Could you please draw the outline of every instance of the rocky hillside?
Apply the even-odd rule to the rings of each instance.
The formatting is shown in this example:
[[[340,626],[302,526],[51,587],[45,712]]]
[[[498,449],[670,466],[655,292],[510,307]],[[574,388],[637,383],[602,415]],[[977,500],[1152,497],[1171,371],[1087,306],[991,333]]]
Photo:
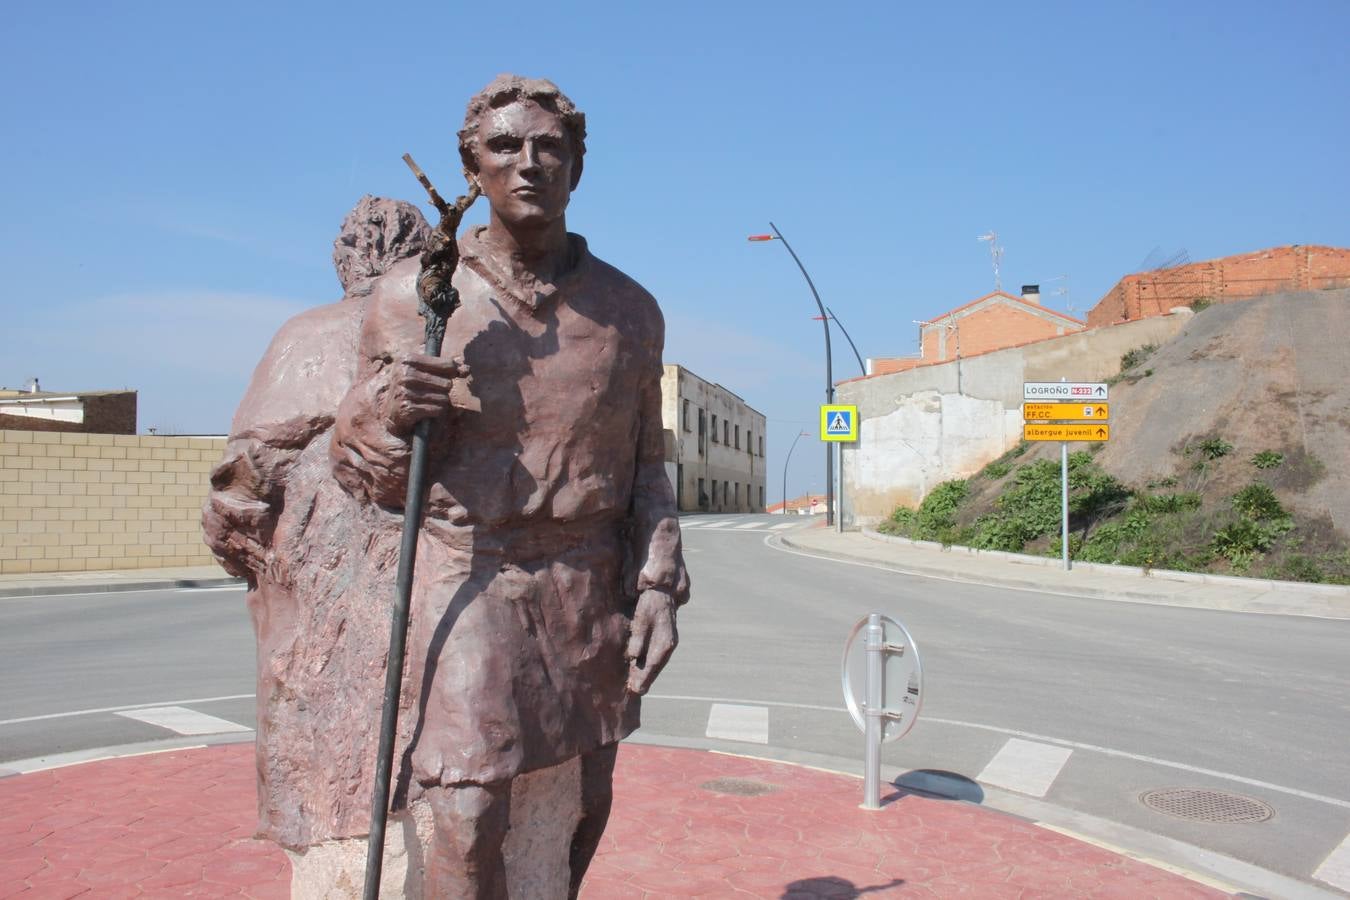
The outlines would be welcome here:
[[[1179,335],[1161,347],[1139,347],[1126,355],[1110,393],[1112,440],[1104,445],[1074,444],[1071,548],[1076,557],[1161,567],[1243,572],[1309,580],[1350,580],[1350,302],[1350,290],[1286,294],[1202,308]],[[974,477],[934,491],[919,511],[898,511],[893,529],[914,536],[1031,552],[1058,552],[1058,444],[1022,445]]]

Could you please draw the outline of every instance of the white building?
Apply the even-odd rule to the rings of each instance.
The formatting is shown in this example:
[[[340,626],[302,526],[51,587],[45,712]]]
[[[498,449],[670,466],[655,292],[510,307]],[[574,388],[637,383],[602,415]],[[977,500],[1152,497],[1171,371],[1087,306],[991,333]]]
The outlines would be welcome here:
[[[677,364],[664,365],[662,384],[663,427],[666,439],[665,454],[667,473],[675,487],[678,508],[682,511],[741,512],[763,512],[765,508],[765,416],[748,405],[743,399],[720,385],[707,382]]]

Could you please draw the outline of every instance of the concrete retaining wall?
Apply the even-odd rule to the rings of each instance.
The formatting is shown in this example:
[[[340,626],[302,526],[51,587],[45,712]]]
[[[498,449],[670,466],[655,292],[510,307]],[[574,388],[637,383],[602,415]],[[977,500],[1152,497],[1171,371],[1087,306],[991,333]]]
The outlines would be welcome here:
[[[846,382],[837,386],[837,403],[858,404],[861,423],[858,443],[842,447],[842,472],[845,526],[877,523],[899,506],[915,507],[931,489],[946,480],[970,476],[1017,444],[1022,436],[1022,385],[1024,381],[1101,381],[1118,373],[1122,354],[1148,344],[1162,344],[1177,334],[1194,314],[1187,308],[1166,315],[1077,333],[960,360]]]
[[[200,510],[209,489],[209,472],[222,456],[226,439],[0,430],[0,574],[212,565],[214,559],[201,540]]]

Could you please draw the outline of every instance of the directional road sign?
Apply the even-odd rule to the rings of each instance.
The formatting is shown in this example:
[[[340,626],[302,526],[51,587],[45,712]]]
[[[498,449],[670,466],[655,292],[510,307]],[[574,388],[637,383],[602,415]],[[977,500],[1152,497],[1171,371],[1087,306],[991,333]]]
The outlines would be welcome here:
[[[1073,441],[1104,442],[1110,440],[1110,426],[1106,424],[1024,424],[1024,439],[1030,441]]]
[[[1024,404],[1024,420],[1029,421],[1106,421],[1109,417],[1109,403],[1033,403],[1029,402]]]
[[[820,409],[821,413],[821,423],[820,432],[822,441],[851,442],[858,440],[859,419],[856,405],[822,405]]]
[[[1103,401],[1108,400],[1108,385],[1104,383],[1046,382],[1025,382],[1024,387],[1024,400],[1029,401],[1056,402],[1074,402],[1082,400]]]

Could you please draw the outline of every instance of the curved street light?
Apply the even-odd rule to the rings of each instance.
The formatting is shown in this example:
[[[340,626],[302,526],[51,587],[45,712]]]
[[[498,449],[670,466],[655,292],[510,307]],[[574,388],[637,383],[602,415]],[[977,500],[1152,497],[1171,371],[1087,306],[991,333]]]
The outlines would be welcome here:
[[[787,516],[787,476],[788,466],[793,451],[800,437],[811,435],[806,431],[801,431],[794,439],[785,460],[783,472],[783,514]]]
[[[834,390],[832,374],[832,360],[829,327],[829,318],[812,280],[800,260],[774,223],[769,222],[773,234],[750,235],[747,240],[754,242],[778,240],[782,242],[803,275],[812,293],[818,308],[824,331],[826,372],[826,404],[833,404]],[[826,441],[825,446],[826,470],[826,526],[834,524],[833,449],[830,443]]]

